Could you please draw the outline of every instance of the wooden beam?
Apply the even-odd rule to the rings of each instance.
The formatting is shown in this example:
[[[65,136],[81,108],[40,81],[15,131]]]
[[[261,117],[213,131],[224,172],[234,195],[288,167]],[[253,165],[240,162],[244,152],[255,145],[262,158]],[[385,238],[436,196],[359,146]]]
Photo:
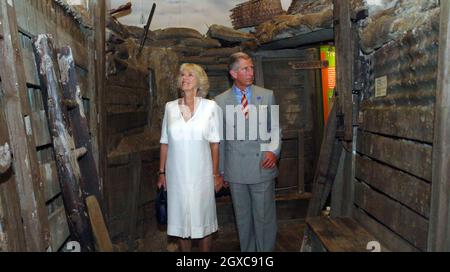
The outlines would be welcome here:
[[[361,156],[356,157],[357,168],[355,177],[367,184],[378,191],[385,194],[420,214],[425,218],[429,218],[430,206],[431,185],[424,181],[388,166]]]
[[[297,161],[298,165],[298,185],[297,190],[299,194],[305,192],[305,150],[304,145],[305,141],[304,140],[305,134],[303,130],[299,130],[298,133],[298,157]]]
[[[98,140],[99,133],[98,129],[99,123],[98,107],[97,84],[96,67],[97,63],[96,59],[95,36],[95,28],[88,34],[91,34],[87,37],[88,49],[88,73],[86,77],[87,79],[87,88],[89,91],[88,97],[89,99],[89,125],[91,137],[93,152],[94,159],[96,163],[97,171],[100,174],[99,163],[99,145]],[[91,4],[95,1],[89,1],[90,20],[91,20],[93,26],[95,19],[95,7]],[[101,178],[99,174],[99,179]]]
[[[336,108],[333,106],[330,113],[330,118],[327,124],[323,140],[316,170],[313,183],[313,196],[309,204],[307,217],[319,216],[321,211],[323,208],[331,191],[338,169],[339,160],[342,150],[342,146],[340,142],[336,137]]]
[[[95,51],[95,66],[90,68],[95,68],[96,82],[95,86],[96,92],[94,103],[96,104],[97,114],[97,135],[96,133],[98,152],[98,168],[100,188],[100,192],[103,193],[103,187],[105,182],[107,167],[107,152],[106,148],[107,144],[106,131],[107,123],[106,125],[107,117],[105,98],[106,97],[105,90],[105,53],[106,11],[106,5],[105,1],[99,0],[92,0],[90,3],[91,17],[94,18],[94,27],[95,31],[93,40]],[[105,206],[101,206],[102,210],[105,211]],[[101,201],[99,205],[105,205]]]
[[[450,251],[450,209],[449,205],[450,197],[450,177],[448,173],[448,167],[450,164],[450,127],[449,123],[450,117],[450,18],[450,1],[440,1],[441,8],[440,13],[441,18],[440,31],[438,72],[435,113],[435,120],[433,150],[432,179],[432,193],[431,212],[428,237],[428,251]]]
[[[413,211],[400,203],[385,195],[373,189],[364,183],[355,182],[355,204],[371,216],[406,240],[414,246],[423,251],[427,249],[427,245],[428,220]]]
[[[352,206],[352,218],[356,221],[368,231],[376,237],[378,241],[384,244],[390,251],[395,252],[420,252],[417,248],[413,246],[402,237],[395,233],[390,229],[385,226],[375,219],[374,219],[365,212],[355,206]]]
[[[432,181],[432,146],[430,145],[402,139],[392,138],[370,133],[359,131],[357,141],[357,148],[358,152],[365,155],[370,158],[377,160],[428,181]]]
[[[316,44],[322,42],[332,41],[334,36],[333,29],[327,28],[326,29],[322,29],[308,33],[294,36],[294,37],[273,41],[269,43],[263,44],[261,47],[262,50],[278,50],[288,48],[301,47],[309,45]]]
[[[86,197],[86,201],[89,213],[94,236],[95,239],[96,251],[103,252],[112,252],[114,251],[112,242],[111,241],[108,230],[105,223],[102,211],[98,202],[94,195]]]
[[[353,124],[352,115],[352,103],[353,75],[354,45],[353,40],[354,36],[351,19],[351,12],[350,1],[334,0],[334,19],[335,29],[336,57],[336,71],[337,83],[336,87],[337,99],[337,114],[341,119],[343,116],[343,139],[346,141],[351,141],[353,137],[353,133],[352,128]],[[338,127],[338,135],[342,134],[341,127]]]
[[[17,191],[16,180],[11,170],[2,175],[0,173],[0,213],[2,216],[2,220],[0,220],[0,252],[23,252],[27,250],[24,232],[24,228],[21,216],[21,212],[20,199]]]
[[[333,218],[339,217],[343,215],[342,210],[343,212],[343,207],[344,203],[343,199],[344,169],[345,159],[347,155],[346,156],[347,151],[343,151],[339,159],[339,163],[336,175],[331,194],[331,199],[330,203],[331,209],[330,216]]]
[[[404,107],[396,105],[391,107],[386,106],[380,107],[373,107],[361,109],[360,122],[360,129],[370,132],[380,134],[392,136],[424,142],[432,144],[433,140],[434,109],[430,106],[410,106]]]
[[[141,156],[137,153],[135,153],[130,155],[131,174],[130,179],[130,188],[128,202],[128,218],[129,222],[128,227],[128,246],[129,250],[134,251],[136,247],[135,241],[137,237],[138,209],[140,198],[140,192],[142,169],[142,163]]]
[[[355,165],[355,156],[353,152],[353,146],[351,142],[341,142],[343,146],[343,152],[345,155],[344,159],[343,172],[342,197],[341,216],[351,216],[351,214],[354,198],[354,187]]]
[[[23,224],[21,219],[20,202],[19,196],[17,191],[16,180],[11,167],[11,156],[9,144],[9,138],[7,124],[3,111],[4,110],[0,110],[0,214],[2,218],[0,221],[0,252],[8,252],[25,251],[26,247]],[[3,109],[3,97],[0,95],[0,108]],[[1,84],[0,86],[0,92],[1,94]]]
[[[17,188],[20,198],[21,213],[25,232],[26,249],[29,251],[46,251],[50,245],[50,239],[49,226],[47,214],[45,207],[44,195],[41,177],[37,161],[37,157],[34,140],[32,136],[31,126],[29,126],[30,114],[29,105],[27,99],[27,90],[25,72],[18,36],[18,32],[14,2],[5,0],[0,0],[0,35],[8,38],[0,39],[0,74],[5,95],[4,110],[13,152],[13,161]]]

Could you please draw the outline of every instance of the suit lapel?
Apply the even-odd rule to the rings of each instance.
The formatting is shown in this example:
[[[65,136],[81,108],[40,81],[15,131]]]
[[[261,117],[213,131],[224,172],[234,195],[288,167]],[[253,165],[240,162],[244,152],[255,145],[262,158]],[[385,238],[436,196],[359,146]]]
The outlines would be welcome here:
[[[236,98],[232,89],[230,89],[227,96],[226,101],[226,105],[238,105]]]
[[[260,105],[261,101],[261,94],[257,86],[253,85],[251,87],[252,92],[251,101],[250,100],[251,104],[252,104],[256,106]]]

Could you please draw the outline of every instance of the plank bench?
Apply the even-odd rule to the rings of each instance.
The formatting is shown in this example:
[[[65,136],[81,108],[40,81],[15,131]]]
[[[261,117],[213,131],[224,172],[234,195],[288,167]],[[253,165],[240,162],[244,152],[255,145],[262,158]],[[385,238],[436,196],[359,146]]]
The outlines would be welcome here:
[[[318,217],[308,218],[307,217],[306,222],[307,225],[301,251],[304,252],[364,252],[389,251],[382,245],[380,245],[375,237],[368,232],[353,219],[345,217],[340,218]]]

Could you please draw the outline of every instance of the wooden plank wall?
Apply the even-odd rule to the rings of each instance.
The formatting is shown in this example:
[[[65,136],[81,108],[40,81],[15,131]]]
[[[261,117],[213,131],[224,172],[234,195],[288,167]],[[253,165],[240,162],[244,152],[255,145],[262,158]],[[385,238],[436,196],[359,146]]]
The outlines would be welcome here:
[[[0,36],[9,38],[0,40],[0,75],[4,95],[1,109],[4,111],[5,118],[13,155],[13,166],[19,198],[23,228],[25,236],[26,251],[43,251],[48,250],[49,246],[50,235],[48,225],[48,219],[45,212],[45,207],[41,177],[39,170],[35,148],[35,142],[32,136],[32,132],[30,122],[31,116],[29,104],[26,95],[26,81],[25,72],[19,40],[17,22],[14,2],[10,1],[0,1],[0,16],[1,20],[0,29]]]
[[[122,139],[130,135],[143,132],[149,123],[149,97],[150,93],[149,88],[149,78],[148,71],[138,70],[130,66],[116,75],[109,75],[106,84],[105,106],[106,116],[106,123],[105,130],[107,147],[108,153],[114,151]],[[111,238],[115,241],[122,240],[127,240],[130,229],[125,218],[129,217],[129,213],[130,201],[136,201],[135,197],[133,193],[136,189],[131,178],[134,167],[130,158],[130,154],[122,154],[121,156],[109,159],[108,160],[107,170],[105,184],[105,197],[108,223],[110,227]],[[135,80],[126,80],[131,78]],[[133,152],[130,148],[129,152]]]
[[[172,51],[164,48],[150,47],[144,47],[141,56],[134,56],[139,45],[129,40],[122,45],[122,52],[128,51],[129,58],[120,59],[117,53],[107,52],[107,68],[104,99],[105,122],[103,126],[107,155],[107,165],[104,186],[105,208],[111,237],[114,242],[128,241],[128,246],[133,246],[132,239],[143,234],[143,220],[155,219],[153,204],[156,188],[156,173],[159,161],[159,134],[161,126],[165,103],[177,98],[176,78],[179,67],[179,57]],[[129,227],[130,213],[137,214],[137,218],[132,218],[139,230]],[[136,155],[140,156],[141,173],[137,175],[137,159]],[[132,179],[130,173],[135,173]]]
[[[111,238],[114,242],[129,241],[128,245],[132,248],[131,236],[136,234],[136,226],[141,224],[138,218],[133,218],[133,226],[127,223],[130,219],[130,213],[135,212],[129,208],[136,207],[141,208],[139,197],[141,184],[151,186],[150,180],[141,179],[141,173],[146,173],[147,164],[142,162],[142,171],[135,173],[135,164],[140,158],[135,146],[130,146],[121,152],[117,152],[118,145],[126,138],[141,133],[150,126],[149,114],[150,106],[150,71],[130,64],[122,67],[118,64],[117,73],[108,72],[105,89],[104,99],[105,103],[104,107],[106,124],[102,127],[105,137],[106,151],[108,155],[104,182],[105,196],[105,206]],[[112,64],[117,63],[112,59]],[[153,198],[149,197],[146,202]]]
[[[38,71],[35,63],[32,46],[32,38],[41,33],[51,33],[55,41],[55,47],[66,45],[71,46],[73,51],[77,68],[79,83],[86,109],[95,108],[91,105],[95,99],[95,90],[90,82],[88,56],[89,52],[88,39],[91,31],[84,28],[71,17],[67,15],[61,7],[50,0],[33,1],[29,0],[14,1],[17,17],[17,22],[19,30],[19,39],[23,56],[28,93],[24,96],[29,103],[31,128],[36,145],[36,152],[44,187],[44,193],[48,216],[51,242],[51,250],[58,251],[69,238],[69,233],[59,185],[53,149],[49,132],[38,76]],[[88,118],[96,118],[96,114],[87,111]],[[97,123],[92,121],[90,126]]]
[[[400,40],[387,44],[377,50],[369,57],[372,64],[369,89],[364,93],[358,120],[356,167],[353,217],[387,245],[389,249],[396,251],[425,251],[427,247],[427,239],[430,214],[434,109],[437,73],[437,62],[439,25],[438,20],[432,20],[414,31],[410,31]],[[387,96],[375,97],[375,79],[387,76]]]
[[[0,252],[7,252],[26,251],[26,246],[23,225],[21,217],[20,202],[19,195],[17,190],[15,177],[12,167],[6,173],[0,173]],[[8,134],[8,130],[6,120],[3,111],[0,111],[0,145],[7,143],[11,145]],[[3,97],[3,91],[0,84],[0,106],[3,107],[4,100]]]

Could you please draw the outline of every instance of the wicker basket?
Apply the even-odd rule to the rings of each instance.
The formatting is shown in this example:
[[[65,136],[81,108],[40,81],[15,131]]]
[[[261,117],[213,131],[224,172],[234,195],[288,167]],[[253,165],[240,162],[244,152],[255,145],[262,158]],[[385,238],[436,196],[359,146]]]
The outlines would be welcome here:
[[[266,21],[273,19],[274,17],[285,13],[282,8],[280,0],[251,0],[238,5],[230,11],[232,12],[231,17],[233,26],[236,30],[237,29],[256,26]]]

